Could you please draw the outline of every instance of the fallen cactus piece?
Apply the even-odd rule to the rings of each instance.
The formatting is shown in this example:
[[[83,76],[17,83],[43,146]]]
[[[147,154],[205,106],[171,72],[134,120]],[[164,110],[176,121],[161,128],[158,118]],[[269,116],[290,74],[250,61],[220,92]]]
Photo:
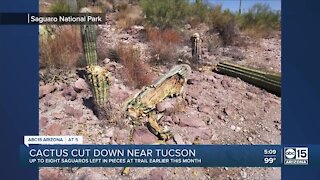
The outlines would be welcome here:
[[[168,97],[172,97],[176,96],[183,95],[183,88],[187,81],[187,77],[191,72],[191,68],[187,65],[178,65],[173,68],[166,74],[161,77],[153,84],[151,86],[145,87],[132,98],[125,104],[125,111],[128,112],[128,116],[133,119],[138,119],[145,116],[150,112],[156,109],[156,105]]]
[[[187,77],[191,72],[191,68],[187,65],[181,64],[183,65],[178,65],[171,69],[169,72],[162,76],[153,84],[151,86],[145,87],[132,98],[125,104],[125,111],[130,120],[135,124],[141,124],[140,119],[143,117],[147,117],[148,121],[147,125],[149,130],[154,134],[161,140],[167,140],[173,136],[169,131],[162,128],[158,125],[159,113],[156,108],[157,104],[161,102],[167,98],[179,96],[183,96],[184,91],[184,87],[187,81]]]
[[[216,69],[219,73],[234,77],[238,77],[247,82],[264,89],[279,96],[281,95],[281,74],[279,73],[274,73],[266,72],[241,66],[226,62],[221,62],[217,65]]]

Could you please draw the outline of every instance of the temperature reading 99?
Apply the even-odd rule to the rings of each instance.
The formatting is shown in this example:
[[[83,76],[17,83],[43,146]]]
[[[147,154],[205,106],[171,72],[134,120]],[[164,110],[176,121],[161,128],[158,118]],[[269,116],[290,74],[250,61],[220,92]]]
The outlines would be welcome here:
[[[276,161],[276,157],[265,157],[264,159],[264,163],[267,164],[272,164]]]

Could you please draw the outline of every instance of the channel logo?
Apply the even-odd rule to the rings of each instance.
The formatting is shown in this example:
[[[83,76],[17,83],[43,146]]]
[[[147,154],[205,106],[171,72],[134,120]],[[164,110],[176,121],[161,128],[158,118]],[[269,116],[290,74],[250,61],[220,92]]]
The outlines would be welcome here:
[[[308,148],[306,147],[285,147],[284,150],[284,164],[287,165],[308,165]]]

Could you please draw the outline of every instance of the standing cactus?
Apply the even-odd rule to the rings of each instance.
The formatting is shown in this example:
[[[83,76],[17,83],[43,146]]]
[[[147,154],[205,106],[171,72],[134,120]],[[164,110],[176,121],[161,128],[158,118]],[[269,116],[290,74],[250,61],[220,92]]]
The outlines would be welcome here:
[[[94,98],[98,106],[103,106],[107,103],[110,92],[110,79],[109,74],[106,69],[103,68],[99,66],[88,66],[87,70],[88,78],[92,86]]]
[[[245,81],[257,86],[277,95],[281,95],[281,75],[279,74],[271,73],[257,70],[241,66],[226,62],[220,62],[217,66],[217,71],[224,74],[235,77],[238,77]]]
[[[109,74],[107,70],[101,67],[96,65],[97,66],[92,65],[87,67],[87,71],[88,79],[91,85],[92,90],[95,103],[98,112],[98,116],[99,118],[103,117],[102,118],[106,117],[107,113],[106,111],[108,108],[107,106],[110,93],[110,78]]]
[[[84,24],[80,26],[81,31],[81,35],[83,44],[83,48],[85,56],[86,64],[88,66],[93,65],[97,65],[97,58],[96,37],[96,26],[91,24]],[[91,13],[91,10],[87,8],[82,8],[80,12],[83,13]]]
[[[200,35],[198,33],[194,33],[191,37],[190,39],[191,41],[192,53],[192,57],[194,61],[195,62],[199,62],[199,61],[201,58],[201,42]]]
[[[91,86],[92,91],[94,99],[96,113],[100,119],[103,118],[108,118],[108,114],[107,110],[109,109],[108,105],[108,101],[110,93],[110,78],[109,74],[107,70],[97,65],[98,59],[97,55],[96,40],[96,25],[85,24],[81,26],[81,31],[83,46],[83,51],[84,51],[87,68],[86,70],[87,74],[87,78]],[[83,13],[91,13],[90,9],[86,8],[82,8],[80,12]]]

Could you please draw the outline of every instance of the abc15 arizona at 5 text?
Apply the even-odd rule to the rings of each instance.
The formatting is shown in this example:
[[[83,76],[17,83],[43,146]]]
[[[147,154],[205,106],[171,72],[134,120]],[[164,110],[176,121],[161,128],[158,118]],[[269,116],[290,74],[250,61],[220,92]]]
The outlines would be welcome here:
[[[308,165],[308,148],[306,147],[287,147],[285,148],[284,149],[284,164],[287,165]]]

